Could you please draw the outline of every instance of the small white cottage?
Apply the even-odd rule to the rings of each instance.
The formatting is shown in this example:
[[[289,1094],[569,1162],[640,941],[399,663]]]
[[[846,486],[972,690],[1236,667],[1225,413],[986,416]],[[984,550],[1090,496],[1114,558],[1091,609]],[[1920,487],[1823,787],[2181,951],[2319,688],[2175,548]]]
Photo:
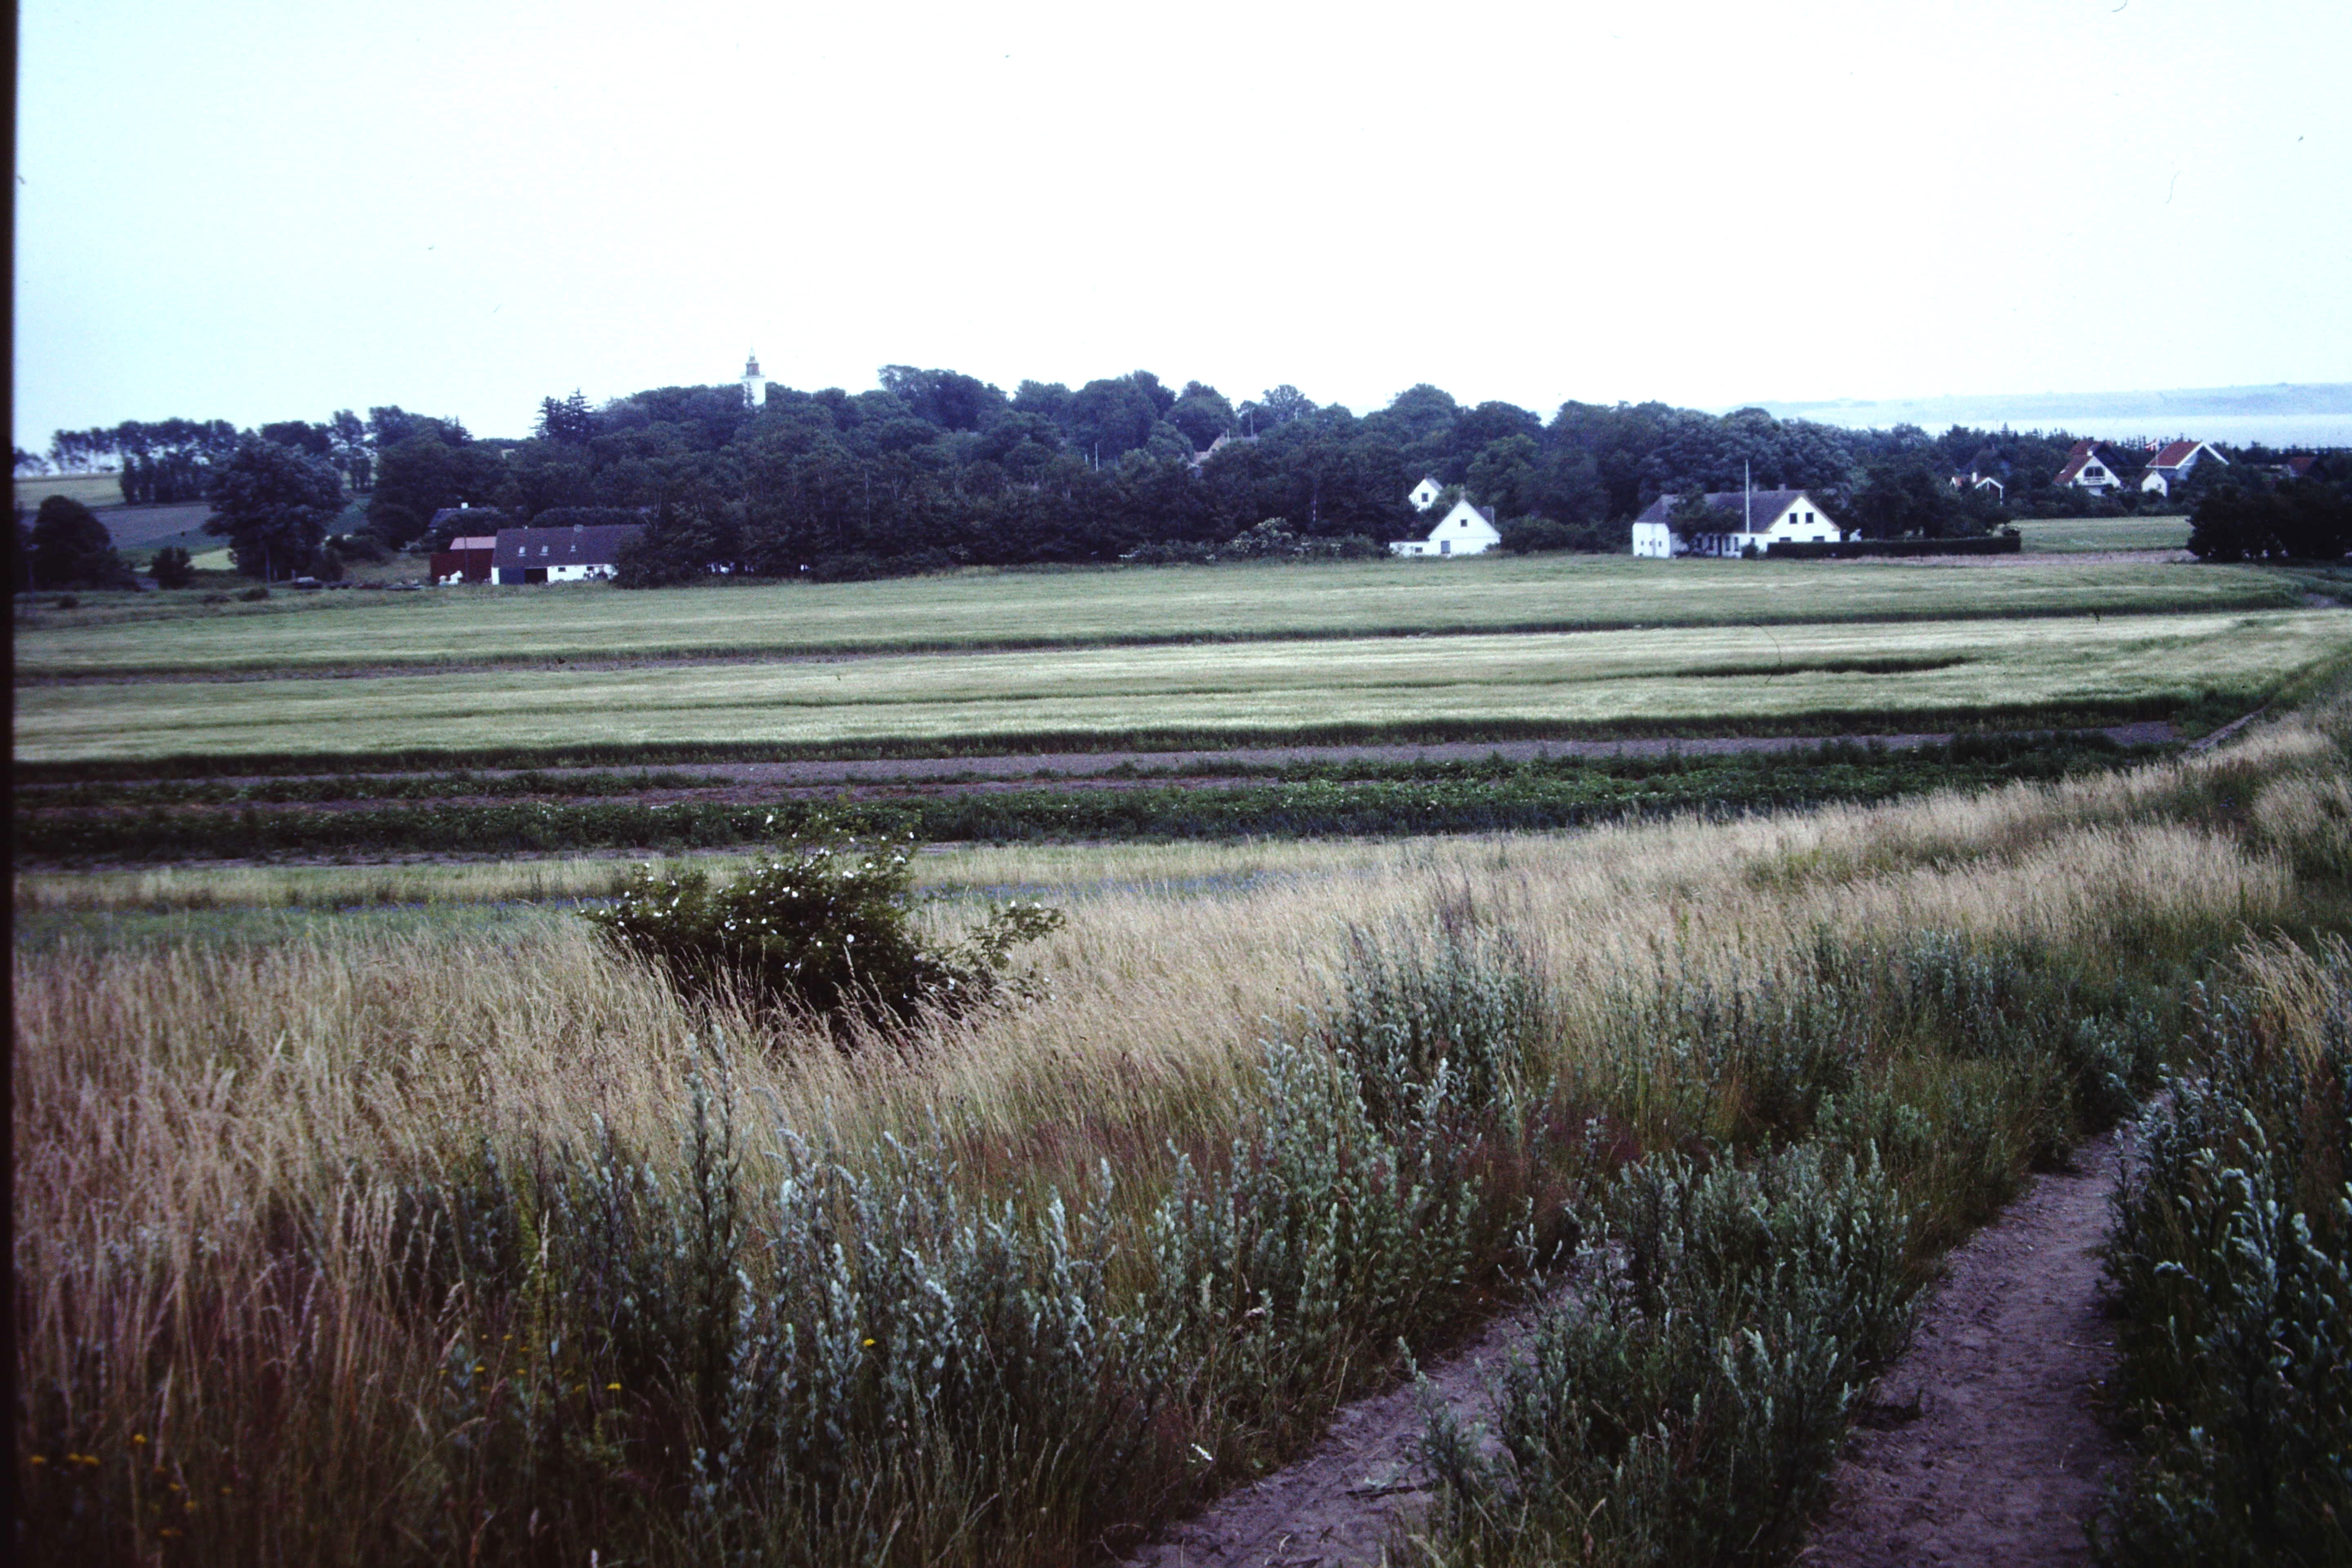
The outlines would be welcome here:
[[[1658,558],[1690,555],[1726,557],[1769,553],[1775,544],[1785,542],[1837,542],[1843,532],[1832,516],[1805,490],[1775,489],[1706,493],[1707,517],[1696,524],[1674,516],[1681,499],[1671,493],[1660,496],[1633,523],[1632,548],[1633,555]]]
[[[1500,542],[1501,536],[1490,514],[1465,500],[1457,501],[1423,539],[1391,542],[1388,547],[1391,554],[1402,556],[1459,556],[1484,553]]]
[[[1443,493],[1443,487],[1432,477],[1424,476],[1409,494],[1408,500],[1416,511],[1426,511],[1438,500]]]

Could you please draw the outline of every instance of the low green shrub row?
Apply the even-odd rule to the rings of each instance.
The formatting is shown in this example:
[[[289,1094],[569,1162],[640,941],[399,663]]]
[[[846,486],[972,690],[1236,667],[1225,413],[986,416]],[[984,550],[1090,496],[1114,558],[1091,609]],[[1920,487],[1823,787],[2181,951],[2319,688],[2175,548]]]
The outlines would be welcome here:
[[[1970,786],[2111,766],[2121,752],[2069,745],[1987,760],[1862,752],[1789,763],[1740,757],[1634,769],[1529,763],[1498,776],[1349,779],[1310,775],[1290,781],[1237,785],[1039,788],[751,805],[704,801],[651,804],[625,799],[399,805],[328,811],[192,808],[21,810],[16,824],[18,854],[48,859],[172,859],[363,852],[502,853],[613,848],[667,850],[747,845],[828,818],[865,835],[949,841],[1370,836],[1561,828],[1626,817],[1697,811],[1734,815],[1831,802],[1875,802],[1937,787]]]

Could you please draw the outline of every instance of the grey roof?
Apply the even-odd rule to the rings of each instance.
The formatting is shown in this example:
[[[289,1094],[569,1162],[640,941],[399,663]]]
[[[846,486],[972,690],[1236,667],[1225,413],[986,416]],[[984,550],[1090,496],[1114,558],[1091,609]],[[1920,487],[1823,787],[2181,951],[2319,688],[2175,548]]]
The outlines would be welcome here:
[[[1759,523],[1768,525],[1793,501],[1811,499],[1808,491],[1801,489],[1760,489],[1751,492],[1708,492],[1705,498],[1709,508],[1722,518],[1721,528],[1727,531],[1740,531],[1748,514],[1748,504],[1752,501],[1753,515]],[[1671,523],[1680,495],[1670,491],[1662,495],[1635,520],[1651,523]],[[1816,501],[1814,508],[1828,516]]]
[[[620,547],[642,533],[642,524],[603,524],[550,528],[508,528],[498,531],[494,564],[503,569],[564,565],[614,566]]]

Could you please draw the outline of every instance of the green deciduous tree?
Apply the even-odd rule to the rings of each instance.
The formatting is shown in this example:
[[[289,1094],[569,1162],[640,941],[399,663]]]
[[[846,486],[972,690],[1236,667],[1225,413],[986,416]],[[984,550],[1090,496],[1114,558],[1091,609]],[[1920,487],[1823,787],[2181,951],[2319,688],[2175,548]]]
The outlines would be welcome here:
[[[213,514],[204,526],[208,533],[226,537],[239,573],[276,581],[311,571],[327,526],[343,504],[341,479],[330,461],[249,435],[215,475],[212,485]]]
[[[150,571],[159,587],[165,589],[175,589],[187,586],[194,575],[191,555],[184,547],[167,546],[157,551],[151,563]]]
[[[1204,450],[1217,439],[1235,429],[1235,413],[1229,402],[1213,387],[1191,381],[1169,410],[1166,422],[1183,433],[1196,450]]]
[[[113,547],[109,531],[88,507],[68,497],[52,495],[40,503],[28,540],[32,584],[38,588],[116,588],[134,585],[131,574]]]

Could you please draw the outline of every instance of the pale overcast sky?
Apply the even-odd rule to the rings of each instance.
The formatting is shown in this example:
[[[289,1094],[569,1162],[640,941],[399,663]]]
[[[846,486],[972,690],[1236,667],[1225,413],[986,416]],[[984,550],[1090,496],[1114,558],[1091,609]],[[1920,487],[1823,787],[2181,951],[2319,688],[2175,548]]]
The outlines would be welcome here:
[[[733,379],[748,345],[787,384],[866,388],[886,362],[1076,383],[1139,367],[1245,397],[1280,382],[1366,412],[1416,381],[1549,411],[1565,398],[1685,403],[2352,381],[2352,6],[2344,0],[1874,0],[1853,4],[1221,5],[399,4],[23,0],[16,264],[16,442],[40,450],[52,428],[179,416],[252,423],[383,403],[459,416],[481,435],[525,434],[541,395]]]

